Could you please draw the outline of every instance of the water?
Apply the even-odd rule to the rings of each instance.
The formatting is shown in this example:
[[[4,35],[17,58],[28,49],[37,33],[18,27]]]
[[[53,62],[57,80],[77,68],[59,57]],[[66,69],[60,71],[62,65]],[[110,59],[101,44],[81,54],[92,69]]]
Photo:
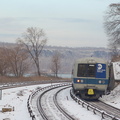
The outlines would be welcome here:
[[[58,74],[58,77],[65,78],[71,78],[71,74]],[[23,75],[26,77],[34,76],[34,74],[25,74],[27,75]],[[54,76],[54,74],[47,74],[50,76]]]
[[[71,78],[71,74],[58,74],[58,77],[65,78]]]

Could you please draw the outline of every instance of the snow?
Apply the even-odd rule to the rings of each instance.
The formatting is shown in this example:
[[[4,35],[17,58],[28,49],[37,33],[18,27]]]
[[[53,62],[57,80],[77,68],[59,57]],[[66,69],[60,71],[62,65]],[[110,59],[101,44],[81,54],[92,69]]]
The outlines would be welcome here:
[[[14,106],[14,111],[8,112],[3,112],[5,113],[0,112],[0,120],[2,120],[6,118],[10,118],[10,120],[29,120],[31,119],[27,109],[27,101],[29,96],[32,92],[33,91],[39,86],[37,85],[33,85],[35,86],[28,86],[15,88],[7,89],[2,91],[2,100],[0,100],[0,110],[1,112],[2,108],[13,108]],[[46,86],[46,84],[44,85],[41,84],[40,87],[42,87]]]
[[[63,91],[60,93],[62,95],[59,95],[58,99],[60,100],[61,106],[65,108],[65,110],[67,110],[69,114],[70,114],[76,118],[75,120],[91,120],[89,119],[94,120],[101,120],[101,117],[97,115],[94,115],[93,112],[89,111],[85,108],[84,108],[80,105],[79,105],[74,101],[73,100],[70,96],[70,90],[72,88],[67,89]]]
[[[113,71],[115,80],[119,80],[120,82],[120,62],[113,62]]]
[[[9,118],[11,120],[31,120],[30,116],[27,109],[27,100],[29,95],[35,90],[39,87],[44,87],[50,85],[48,84],[42,84],[38,85],[28,86],[15,88],[7,89],[2,91],[2,100],[0,100],[0,120],[2,120],[6,118]],[[69,91],[69,89],[65,90],[67,91],[62,92],[60,97],[60,101],[63,107],[70,113],[74,115],[79,119],[77,120],[91,120],[89,119],[96,120],[101,120],[101,117],[97,115],[94,115],[93,112],[89,111],[86,110],[86,109],[79,105],[74,101],[72,99],[70,96]],[[120,83],[111,93],[111,94],[102,97],[101,100],[116,107],[120,109]],[[1,113],[3,112],[1,112],[2,108],[3,108],[7,107],[5,108],[9,107],[13,108],[14,106],[14,111],[8,112]]]
[[[102,100],[102,101],[115,107],[120,109],[120,84],[118,84],[116,88],[112,91],[110,91],[112,92],[108,95],[101,96],[103,97],[99,99]]]

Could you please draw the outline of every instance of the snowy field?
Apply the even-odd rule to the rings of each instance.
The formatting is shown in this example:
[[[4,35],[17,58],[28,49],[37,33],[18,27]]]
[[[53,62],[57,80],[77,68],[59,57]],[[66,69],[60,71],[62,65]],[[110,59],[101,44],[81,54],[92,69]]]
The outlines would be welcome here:
[[[23,87],[13,88],[5,90],[2,91],[2,100],[0,100],[0,111],[4,108],[10,107],[14,109],[14,111],[8,112],[3,112],[5,113],[0,112],[0,120],[2,120],[6,118],[10,118],[6,120],[31,120],[30,116],[27,109],[27,100],[29,95],[38,87],[44,87],[50,85],[48,84],[42,84],[40,85],[27,86]],[[98,116],[93,114],[91,111],[87,111],[86,109],[81,107],[82,106],[78,106],[78,104],[72,100],[69,94],[70,93],[66,91],[66,92],[62,94],[63,96],[62,98],[63,106],[66,105],[65,108],[71,112],[76,113],[77,117],[81,119],[77,119],[79,120],[101,120],[101,117]],[[100,99],[102,100],[109,104],[110,104],[118,108],[120,108],[120,85],[118,85],[111,93],[110,95],[104,96]],[[69,99],[67,100],[66,101],[66,97],[67,95]],[[72,108],[71,106],[72,103]]]
[[[0,120],[2,120],[6,118],[10,118],[10,120],[31,120],[31,118],[28,112],[27,107],[27,101],[29,96],[32,92],[33,91],[38,87],[38,85],[34,85],[32,86],[28,86],[15,88],[7,89],[2,91],[2,100],[0,100],[0,110],[1,112],[2,108],[13,108],[14,106],[14,111],[10,112],[3,112],[5,113],[0,112]],[[48,85],[46,84],[44,85],[42,84],[41,83],[40,87],[44,87]]]

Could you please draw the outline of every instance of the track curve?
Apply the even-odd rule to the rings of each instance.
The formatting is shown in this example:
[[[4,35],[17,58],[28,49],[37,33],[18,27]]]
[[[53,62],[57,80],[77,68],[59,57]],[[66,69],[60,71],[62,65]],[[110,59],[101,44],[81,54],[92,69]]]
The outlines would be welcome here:
[[[97,101],[95,101],[91,102],[93,101],[88,102],[88,101],[86,102],[93,106],[97,108],[102,111],[105,111],[107,114],[112,115],[116,118],[119,118],[120,120],[120,109],[114,107],[103,102],[99,100]],[[104,114],[103,118],[105,116]]]
[[[57,99],[57,95],[62,91],[67,88],[68,88],[70,87],[67,87],[63,88],[56,92],[56,93],[53,98],[54,102],[56,106],[66,117],[67,118],[70,120],[74,120],[74,118],[65,111],[59,104]]]
[[[61,107],[60,106],[57,99],[57,94],[58,96],[59,92],[72,86],[67,86],[63,87],[65,86],[59,86],[61,87],[53,88],[49,89],[42,93],[38,99],[38,108],[41,115],[44,120],[51,120],[55,119],[60,120],[64,119],[65,120],[74,120],[74,118],[72,117]],[[52,93],[54,95],[49,95]]]
[[[67,120],[75,120],[76,118],[77,117],[67,111],[65,107],[60,108],[56,107],[56,104],[61,107],[61,101],[59,101],[60,99],[58,98],[62,95],[59,95],[59,94],[61,90],[63,94],[64,89],[68,91],[69,90],[71,89],[68,87],[71,87],[71,83],[62,83],[64,84],[59,84],[51,86],[48,86],[44,88],[40,88],[39,90],[35,91],[29,96],[28,103],[28,107],[33,120],[38,120],[36,119],[45,120],[64,120],[62,119]],[[54,101],[56,101],[57,99],[57,102],[54,103]],[[63,109],[64,110],[59,110],[59,109]],[[58,105],[59,103],[60,105]],[[66,97],[67,99],[67,96]]]
[[[82,105],[82,106],[87,108],[87,110],[91,110],[95,113],[93,114],[101,114],[102,119],[116,120],[120,120],[120,109],[114,107],[103,102],[98,100],[99,101],[88,101],[78,98],[80,97],[75,96],[75,95],[72,89],[71,89],[70,93],[72,98],[80,105]]]

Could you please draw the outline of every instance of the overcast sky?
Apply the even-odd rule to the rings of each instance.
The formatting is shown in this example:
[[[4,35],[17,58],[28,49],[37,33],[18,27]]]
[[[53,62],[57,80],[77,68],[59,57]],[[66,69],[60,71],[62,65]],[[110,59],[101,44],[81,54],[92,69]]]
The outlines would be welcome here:
[[[46,34],[48,41],[47,45],[58,46],[79,47],[107,47],[108,41],[107,43],[107,39],[103,25],[104,20],[103,17],[104,16],[108,6],[112,3],[116,3],[120,2],[119,0],[0,0],[0,42],[15,42],[18,37],[21,37],[22,33],[24,33],[28,27],[35,27],[42,28]]]

